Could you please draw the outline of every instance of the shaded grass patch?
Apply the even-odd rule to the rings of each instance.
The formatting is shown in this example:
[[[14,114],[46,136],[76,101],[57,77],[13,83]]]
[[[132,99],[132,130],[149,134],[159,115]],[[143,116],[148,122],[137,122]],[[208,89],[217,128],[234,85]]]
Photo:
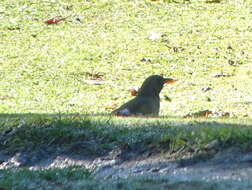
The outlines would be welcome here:
[[[44,118],[41,116],[37,117],[22,116],[22,119],[18,118],[6,118],[0,127],[1,132],[0,145],[1,149],[6,151],[9,154],[15,154],[15,153],[29,150],[30,151],[41,149],[50,149],[60,147],[61,153],[67,152],[86,153],[85,155],[101,156],[106,154],[115,149],[120,149],[127,152],[135,152],[139,156],[145,152],[150,152],[150,154],[165,153],[172,154],[182,149],[194,153],[207,149],[209,143],[217,140],[217,144],[213,148],[219,150],[232,146],[237,145],[243,146],[251,142],[252,136],[252,128],[250,120],[241,122],[233,120],[234,123],[229,123],[228,120],[213,120],[175,119],[159,119],[155,118],[151,119],[141,118],[113,118],[105,116],[62,116],[61,118],[53,116],[48,116]]]

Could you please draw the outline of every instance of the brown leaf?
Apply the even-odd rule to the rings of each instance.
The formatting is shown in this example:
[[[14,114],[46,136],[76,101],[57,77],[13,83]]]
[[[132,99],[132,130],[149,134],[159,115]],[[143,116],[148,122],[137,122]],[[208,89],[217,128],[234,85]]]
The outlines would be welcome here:
[[[190,113],[184,116],[184,118],[199,117],[208,117],[211,113],[212,115],[212,111],[208,110],[205,110],[197,112],[193,113]]]
[[[225,112],[221,111],[217,112],[213,112],[209,110],[205,110],[197,112],[194,113],[190,113],[185,116],[184,117],[184,118],[199,117],[229,117],[232,115],[228,112]]]
[[[128,90],[131,94],[131,96],[137,96],[138,90],[137,90],[133,88],[132,88]]]
[[[86,72],[86,75],[92,79],[100,79],[106,74],[102,73],[94,73]]]
[[[63,21],[67,18],[69,17],[65,17],[63,18],[56,18],[50,19],[45,21],[44,23],[49,25],[50,24],[57,24],[59,22]]]

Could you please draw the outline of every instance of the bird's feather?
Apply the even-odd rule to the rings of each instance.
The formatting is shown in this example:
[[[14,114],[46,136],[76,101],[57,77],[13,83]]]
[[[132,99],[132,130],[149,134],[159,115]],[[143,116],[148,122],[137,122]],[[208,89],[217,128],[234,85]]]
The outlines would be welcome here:
[[[137,97],[124,104],[120,107],[112,112],[112,114],[119,115],[123,115],[119,113],[126,108],[129,111],[130,115],[158,115],[160,105],[158,97]]]

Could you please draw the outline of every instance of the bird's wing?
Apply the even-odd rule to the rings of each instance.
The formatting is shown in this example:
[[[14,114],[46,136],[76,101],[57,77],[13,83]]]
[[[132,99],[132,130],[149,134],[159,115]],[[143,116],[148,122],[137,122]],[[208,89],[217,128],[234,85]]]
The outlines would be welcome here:
[[[149,114],[158,114],[159,108],[159,100],[157,100],[150,98],[137,97],[124,104],[120,107],[112,112],[112,114],[116,114],[123,115],[128,116],[126,115],[144,114],[142,115]]]
[[[126,114],[125,115],[129,115],[134,114],[133,111],[134,110],[141,104],[141,100],[140,102],[137,97],[125,103],[118,108],[116,110],[112,111],[112,114],[120,115],[124,115],[125,114],[121,114],[121,112],[126,112],[124,113],[129,112]]]

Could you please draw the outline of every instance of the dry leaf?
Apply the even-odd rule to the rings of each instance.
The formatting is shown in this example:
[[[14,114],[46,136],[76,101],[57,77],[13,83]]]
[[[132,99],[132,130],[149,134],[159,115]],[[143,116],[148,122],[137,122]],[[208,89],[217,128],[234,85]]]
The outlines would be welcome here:
[[[57,23],[62,21],[66,19],[67,17],[63,18],[56,18],[50,19],[44,22],[46,24],[57,24]]]
[[[166,95],[164,95],[164,99],[167,101],[171,102],[173,100],[170,98]]]
[[[131,94],[131,96],[137,96],[138,90],[134,89],[136,88],[132,88],[128,90]]]
[[[86,75],[92,79],[100,79],[106,74],[102,73],[92,73],[86,72]]]
[[[107,106],[106,105],[105,110],[113,110],[117,107],[119,106],[116,104],[112,104],[114,105]]]
[[[213,88],[209,87],[203,87],[201,90],[205,92],[211,90]]]
[[[211,113],[212,115],[212,111],[208,110],[205,110],[197,112],[193,113],[190,113],[184,116],[184,118],[199,117],[208,117]]]
[[[232,115],[228,112],[223,112],[221,111],[217,112],[213,112],[209,110],[205,110],[197,112],[193,113],[190,113],[185,116],[184,117],[184,118],[199,117],[229,117]]]

